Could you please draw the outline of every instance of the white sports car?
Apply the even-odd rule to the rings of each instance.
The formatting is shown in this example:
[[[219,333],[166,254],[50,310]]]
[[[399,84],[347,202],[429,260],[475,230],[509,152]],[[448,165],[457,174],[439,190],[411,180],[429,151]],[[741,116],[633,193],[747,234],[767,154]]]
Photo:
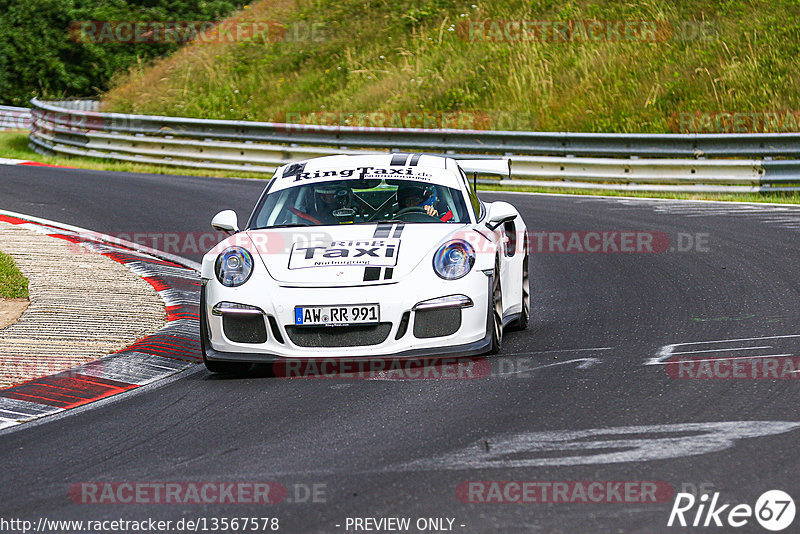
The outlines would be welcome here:
[[[350,358],[384,356],[400,357],[471,355],[500,351],[505,326],[525,329],[530,315],[526,225],[515,208],[506,202],[483,203],[466,173],[509,174],[510,160],[462,160],[414,153],[360,156],[326,156],[280,167],[264,190],[244,230],[239,229],[235,213],[229,209],[214,216],[212,227],[233,234],[204,256],[202,264],[201,316],[201,341],[204,363],[211,372],[232,373],[244,371],[254,362],[273,362],[288,358]]]

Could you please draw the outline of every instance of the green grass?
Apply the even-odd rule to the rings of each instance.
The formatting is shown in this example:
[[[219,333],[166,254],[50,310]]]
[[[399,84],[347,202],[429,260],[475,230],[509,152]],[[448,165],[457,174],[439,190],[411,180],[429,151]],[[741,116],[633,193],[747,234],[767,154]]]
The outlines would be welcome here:
[[[288,114],[309,116],[309,122],[319,121],[319,113],[460,112],[480,128],[597,132],[669,132],[670,118],[681,112],[767,112],[797,110],[800,99],[800,5],[794,0],[648,0],[627,3],[596,0],[497,0],[492,2],[476,0],[272,0],[257,2],[232,17],[239,21],[277,20],[291,27],[322,28],[322,41],[286,40],[279,42],[195,43],[153,63],[143,63],[117,77],[104,99],[106,109],[112,111],[245,120],[281,120]],[[680,39],[660,31],[658,42],[629,41],[617,42],[499,42],[471,40],[465,21],[582,21],[587,20],[653,21],[669,29],[688,22],[706,30],[709,39]]]
[[[28,298],[28,281],[22,274],[17,267],[13,259],[8,255],[0,252],[0,298]]]

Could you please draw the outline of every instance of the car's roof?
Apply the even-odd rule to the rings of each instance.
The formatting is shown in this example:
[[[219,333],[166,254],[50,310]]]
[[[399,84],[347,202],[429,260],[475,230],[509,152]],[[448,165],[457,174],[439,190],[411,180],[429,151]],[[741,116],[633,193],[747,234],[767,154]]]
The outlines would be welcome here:
[[[395,154],[359,155],[342,155],[326,156],[286,165],[278,169],[275,175],[276,182],[271,187],[272,192],[307,183],[316,183],[335,180],[356,180],[360,178],[370,179],[381,178],[414,180],[461,189],[462,185],[455,161],[446,157],[418,154],[396,153]]]

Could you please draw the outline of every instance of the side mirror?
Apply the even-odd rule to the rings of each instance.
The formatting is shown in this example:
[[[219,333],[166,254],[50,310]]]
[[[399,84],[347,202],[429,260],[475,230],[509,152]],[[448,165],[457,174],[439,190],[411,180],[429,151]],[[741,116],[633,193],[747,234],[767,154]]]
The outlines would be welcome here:
[[[232,210],[224,210],[215,215],[212,220],[211,223],[212,228],[216,230],[225,232],[229,234],[239,233],[238,220],[236,213]]]
[[[505,202],[497,201],[490,205],[485,224],[488,229],[493,231],[498,227],[505,223],[512,221],[519,215],[513,206]]]

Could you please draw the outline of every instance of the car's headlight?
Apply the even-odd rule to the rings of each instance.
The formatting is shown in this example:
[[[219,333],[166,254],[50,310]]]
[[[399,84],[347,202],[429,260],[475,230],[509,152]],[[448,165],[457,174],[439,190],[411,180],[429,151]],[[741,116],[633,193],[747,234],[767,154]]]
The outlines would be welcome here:
[[[218,257],[215,264],[215,270],[216,276],[220,283],[228,287],[235,287],[244,284],[249,278],[252,272],[253,264],[253,259],[250,253],[244,248],[235,246],[225,249]]]
[[[438,249],[433,258],[433,266],[434,270],[439,277],[448,280],[455,280],[461,278],[470,272],[475,262],[475,253],[473,247],[465,241],[459,240],[454,240],[443,245]]]

